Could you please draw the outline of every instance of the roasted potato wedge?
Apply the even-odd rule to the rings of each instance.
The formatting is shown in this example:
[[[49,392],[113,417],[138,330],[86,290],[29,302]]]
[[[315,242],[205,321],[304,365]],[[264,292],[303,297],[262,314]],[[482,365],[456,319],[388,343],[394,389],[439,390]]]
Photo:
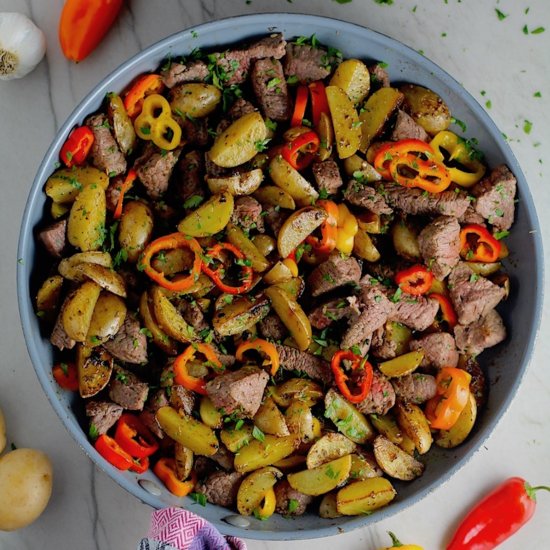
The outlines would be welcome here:
[[[380,259],[381,255],[367,231],[364,229],[359,228],[354,237],[353,248],[353,253],[363,259],[369,262],[376,262]]]
[[[294,454],[290,456],[280,460],[273,464],[277,468],[286,473],[287,472],[295,471],[304,467],[306,462],[306,456],[299,454]]]
[[[140,299],[139,312],[145,327],[149,332],[153,342],[168,355],[176,355],[178,350],[176,342],[169,337],[160,327],[154,317],[154,313],[150,303],[150,299],[147,291],[144,291]]]
[[[391,234],[393,245],[397,254],[411,261],[416,261],[421,259],[421,254],[418,241],[418,232],[413,229],[406,221],[401,219],[397,221],[392,225]]]
[[[249,425],[244,425],[239,430],[233,429],[223,429],[220,433],[220,439],[227,449],[234,453],[238,453],[240,449],[249,444],[253,437],[252,435],[253,427]]]
[[[395,413],[397,422],[405,434],[412,439],[419,454],[424,454],[428,452],[431,446],[433,441],[429,423],[420,407],[415,404],[398,401],[395,405]]]
[[[191,269],[194,261],[194,254],[190,249],[179,248],[166,251],[154,257],[151,263],[153,268],[158,271],[169,277],[172,277],[177,274]]]
[[[136,135],[132,121],[125,108],[122,99],[118,94],[112,92],[108,94],[108,105],[107,112],[114,136],[122,153],[126,155],[130,154],[134,149],[136,144]]]
[[[229,222],[233,212],[234,204],[233,196],[229,192],[225,192],[214,195],[195,210],[186,216],[178,225],[178,231],[186,235],[194,237],[207,237],[215,234],[223,230]]]
[[[112,259],[109,253],[98,251],[77,253],[67,258],[63,258],[58,265],[58,272],[66,279],[73,281],[83,282],[87,277],[78,268],[79,264],[86,263],[96,264],[108,268],[112,267]]]
[[[359,180],[358,174],[359,173],[361,181],[368,183],[376,182],[381,180],[381,175],[377,172],[375,168],[359,155],[355,154],[347,158],[343,162],[345,174],[350,177],[358,177]]]
[[[170,105],[173,112],[181,117],[200,118],[207,116],[215,110],[221,100],[221,90],[214,85],[195,82],[189,82],[177,86],[172,89],[172,99]]]
[[[482,262],[465,262],[466,265],[475,273],[482,276],[487,277],[499,271],[502,266],[501,262],[486,263]]]
[[[333,125],[337,153],[340,159],[344,159],[349,157],[356,153],[359,148],[361,139],[361,122],[352,102],[344,90],[339,87],[332,85],[326,86],[326,94]]]
[[[291,487],[296,490],[308,495],[315,496],[321,495],[330,492],[346,480],[349,476],[351,465],[351,456],[347,455],[314,468],[305,470],[287,475],[287,479]]]
[[[48,277],[41,286],[37,294],[36,303],[37,311],[47,313],[55,312],[58,307],[63,283],[63,277],[59,275],[53,275],[55,276]]]
[[[199,414],[202,422],[208,426],[213,429],[218,429],[222,427],[223,423],[223,419],[222,415],[218,409],[214,406],[212,402],[208,396],[203,396],[200,401],[199,408]]]
[[[255,471],[246,477],[245,477],[239,487],[237,495],[237,508],[240,514],[246,516],[252,514],[254,510],[259,508],[266,494],[276,483],[283,475],[281,471],[271,466],[268,466]]]
[[[412,84],[405,84],[400,87],[400,91],[404,96],[403,106],[404,110],[421,126],[432,136],[448,128],[451,122],[451,116],[449,108],[439,95],[432,91],[424,87]]]
[[[221,307],[217,308],[213,316],[212,325],[217,334],[224,336],[239,334],[249,329],[266,316],[270,311],[269,301],[263,295],[258,297],[253,301],[246,296],[234,297],[230,303],[223,303]]]
[[[84,345],[77,344],[76,351],[76,363],[78,375],[79,391],[81,397],[88,398],[97,394],[106,387],[110,380],[113,369],[113,358],[101,347],[97,351]]]
[[[404,354],[398,356],[392,359],[382,362],[378,366],[379,370],[386,376],[389,378],[396,377],[400,377],[411,373],[415,371],[421,363],[424,358],[424,353],[421,349]]]
[[[343,515],[359,515],[373,512],[373,511],[389,504],[395,497],[397,493],[388,479],[381,477],[376,477],[365,480],[354,482],[341,489],[337,493],[337,511]]]
[[[257,234],[252,237],[252,241],[260,253],[265,257],[266,257],[275,249],[276,245],[276,240],[272,237],[268,235],[262,234]]]
[[[125,202],[119,226],[118,239],[120,247],[126,251],[127,259],[130,263],[135,263],[151,238],[153,230],[153,214],[150,207],[142,201],[137,201],[134,200]]]
[[[119,296],[103,290],[96,302],[86,338],[86,345],[93,347],[101,344],[117,334],[125,320],[127,310],[125,302]]]
[[[290,432],[286,422],[285,417],[279,409],[274,401],[271,397],[267,397],[256,413],[253,420],[255,425],[264,433],[279,436],[286,436],[290,434]]]
[[[320,146],[317,155],[321,162],[330,158],[332,153],[334,140],[334,129],[330,117],[325,111],[320,114],[319,122],[316,127],[317,132],[320,140]]]
[[[336,493],[332,492],[324,495],[320,502],[319,509],[319,517],[326,519],[333,519],[343,516],[337,509],[337,502]]]
[[[315,442],[308,452],[306,462],[308,470],[311,469],[346,455],[354,453],[356,449],[356,444],[343,435],[338,433],[328,433]]]
[[[297,400],[308,406],[312,406],[324,397],[324,393],[320,385],[311,380],[303,378],[292,378],[279,385],[271,389],[271,394],[274,401],[280,406],[285,408],[289,406],[293,400]]]
[[[84,187],[76,197],[70,211],[67,227],[67,235],[69,243],[84,252],[87,251],[98,250],[102,245],[105,235],[106,205],[106,201],[105,190],[98,184],[89,184]]]
[[[252,241],[247,236],[242,229],[230,222],[226,228],[226,237],[229,242],[241,250],[244,254],[247,260],[251,261],[251,267],[257,272],[263,272],[269,267],[270,263],[261,253]]]
[[[198,340],[198,338],[192,326],[188,325],[176,308],[165,295],[160,287],[156,285],[150,289],[150,294],[153,308],[154,316],[160,328],[170,337],[180,342],[187,343]]]
[[[273,182],[279,187],[288,193],[295,201],[300,206],[308,206],[318,198],[318,193],[312,185],[280,155],[276,155],[271,161],[269,165],[269,174]]]
[[[296,301],[302,294],[305,288],[305,284],[302,277],[294,277],[287,281],[277,283],[273,285],[283,290],[291,296]]]
[[[109,179],[106,173],[94,167],[88,166],[86,167],[63,168],[56,171],[47,179],[45,186],[45,193],[55,204],[64,205],[71,204],[83,188],[88,185],[95,184],[106,190],[109,183]]]
[[[395,351],[397,355],[401,355],[407,352],[409,348],[409,344],[412,339],[412,331],[406,326],[394,321],[388,321],[385,326],[385,338],[392,341],[395,345]]]
[[[192,469],[194,461],[194,456],[191,450],[180,443],[176,442],[174,448],[175,469],[177,477],[180,481],[185,481],[191,474]]]
[[[414,456],[416,449],[414,442],[407,434],[403,433],[402,434],[402,440],[398,445],[400,448],[408,454],[412,456]]]
[[[102,288],[112,293],[122,297],[126,297],[126,289],[124,280],[116,271],[98,264],[90,263],[81,263],[74,267],[76,272],[81,273],[84,278],[92,281],[99,285]]]
[[[276,186],[262,186],[254,192],[253,196],[263,205],[272,206],[293,210],[297,207],[292,196],[286,191]]]
[[[382,476],[383,472],[378,465],[375,458],[372,454],[365,451],[360,451],[351,455],[352,459],[350,474],[350,478],[357,480],[363,480]]]
[[[56,220],[64,216],[70,211],[70,207],[69,205],[52,202],[51,204],[50,211],[51,215],[54,220]]]
[[[320,208],[309,206],[301,209],[290,215],[285,221],[278,234],[277,241],[277,245],[279,253],[282,258],[287,258],[296,247],[301,243],[316,229],[324,222],[327,217],[326,211]]]
[[[67,298],[64,305],[62,313],[62,320],[64,329],[69,337],[78,342],[84,342],[86,339],[96,303],[101,292],[101,287],[93,281],[86,281]]]
[[[303,442],[307,442],[313,440],[313,416],[310,408],[301,401],[294,399],[286,410],[284,416],[290,433],[298,435]]]
[[[403,434],[401,429],[392,415],[389,413],[385,415],[370,414],[369,419],[376,430],[383,435],[393,443],[399,445],[403,440]]]
[[[206,177],[206,181],[209,189],[213,194],[218,193],[227,192],[234,196],[247,195],[251,194],[259,188],[264,178],[263,171],[259,168],[223,177]]]
[[[477,414],[477,406],[475,397],[473,393],[470,393],[467,405],[463,410],[455,424],[448,430],[440,430],[435,436],[435,442],[437,446],[449,449],[456,447],[465,441],[474,426]]]
[[[277,261],[271,269],[263,276],[263,280],[266,284],[271,285],[285,282],[290,281],[293,277],[292,273],[288,266],[281,261]]]
[[[242,473],[253,471],[266,466],[269,466],[292,454],[300,441],[299,437],[293,434],[283,437],[279,437],[268,434],[264,436],[264,440],[253,439],[246,445],[239,450],[235,457],[234,466],[236,471]]]
[[[409,481],[422,475],[424,468],[424,464],[420,462],[382,435],[378,435],[375,439],[373,443],[375,458],[381,469],[389,476],[400,480]]]
[[[370,83],[371,79],[369,70],[363,62],[357,59],[346,59],[337,67],[330,81],[330,86],[336,86],[343,90],[347,95],[351,102],[355,105],[359,104],[368,94],[370,90]]]

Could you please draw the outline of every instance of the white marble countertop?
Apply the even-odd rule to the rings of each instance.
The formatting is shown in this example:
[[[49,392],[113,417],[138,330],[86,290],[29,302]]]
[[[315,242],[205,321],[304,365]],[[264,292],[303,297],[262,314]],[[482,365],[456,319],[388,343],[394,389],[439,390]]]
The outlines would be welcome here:
[[[15,283],[16,249],[20,220],[33,176],[55,132],[68,114],[98,81],[130,56],[161,38],[186,27],[227,15],[272,11],[292,11],[332,16],[368,26],[420,50],[459,80],[485,107],[509,140],[527,178],[538,209],[544,240],[550,241],[550,191],[548,170],[550,139],[550,3],[546,0],[394,0],[392,6],[373,0],[355,0],[344,5],[332,0],[130,0],[115,26],[97,50],[79,66],[65,60],[58,45],[57,26],[62,0],[0,0],[0,11],[19,11],[29,14],[47,35],[48,55],[36,71],[21,81],[0,82],[0,119],[2,126],[0,157],[2,197],[0,201],[0,258],[0,299],[2,318],[7,321],[0,332],[0,403],[6,414],[10,440],[17,445],[43,448],[53,460],[55,471],[54,493],[46,511],[35,524],[16,533],[0,533],[0,550],[79,548],[83,550],[131,550],[147,530],[151,511],[94,467],[60,423],[42,391],[27,354],[17,310]],[[458,474],[414,507],[371,528],[321,540],[290,543],[247,541],[251,550],[297,547],[320,550],[336,548],[375,549],[388,543],[387,530],[395,531],[403,541],[419,543],[427,550],[441,549],[460,516],[488,489],[510,475],[520,475],[538,484],[549,484],[550,442],[550,376],[547,366],[550,349],[550,315],[546,315],[528,373],[518,395],[488,442]],[[550,535],[550,495],[542,494],[539,499],[539,509],[532,522],[501,548],[549,548]],[[541,34],[524,34],[523,28],[547,27]],[[524,132],[524,120],[532,121],[531,133]],[[498,19],[495,7],[508,16],[502,20]],[[546,296],[550,295],[550,283],[546,283]],[[544,311],[550,314],[548,299]]]

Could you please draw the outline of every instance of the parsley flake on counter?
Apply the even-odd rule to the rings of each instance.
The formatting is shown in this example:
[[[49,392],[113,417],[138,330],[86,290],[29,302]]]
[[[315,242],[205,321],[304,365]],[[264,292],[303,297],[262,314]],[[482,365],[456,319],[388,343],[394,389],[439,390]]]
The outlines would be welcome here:
[[[533,97],[537,98],[541,98],[542,96],[540,91],[538,91],[533,94]]]
[[[497,8],[495,8],[495,11],[499,20],[501,21],[508,17],[508,14],[504,14],[502,11]]]
[[[393,4],[393,0],[373,0],[376,2],[374,3],[381,4],[391,5]]]
[[[532,129],[532,122],[528,120],[524,120],[523,130],[526,134],[530,134]]]
[[[533,30],[530,31],[532,35],[533,34],[540,34],[544,32],[545,31],[545,27],[538,27]]]

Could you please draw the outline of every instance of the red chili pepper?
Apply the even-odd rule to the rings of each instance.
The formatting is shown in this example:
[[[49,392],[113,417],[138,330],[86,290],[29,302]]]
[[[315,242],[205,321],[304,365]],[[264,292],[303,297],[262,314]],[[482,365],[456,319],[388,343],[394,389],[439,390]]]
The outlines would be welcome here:
[[[115,434],[115,440],[123,450],[130,454],[134,458],[143,458],[148,457],[155,453],[159,448],[159,444],[152,433],[141,421],[138,417],[130,413],[124,413],[117,422]]]
[[[447,550],[492,550],[506,540],[522,527],[534,514],[536,507],[536,492],[540,490],[550,491],[550,486],[539,486],[533,487],[526,481],[519,477],[511,477],[498,486],[480,501],[474,507],[461,522],[451,541],[447,546]]]
[[[315,153],[318,151],[320,143],[318,135],[313,131],[309,131],[300,135],[281,149],[281,153],[284,159],[295,169],[299,171],[304,169],[313,162]]]
[[[291,127],[301,126],[304,116],[307,104],[308,98],[308,87],[302,84],[298,86],[295,104],[290,124]]]
[[[94,142],[95,138],[92,130],[87,126],[81,126],[74,129],[70,134],[60,151],[60,159],[69,169],[76,165],[82,165],[85,161]]]
[[[322,224],[320,228],[322,237],[320,241],[316,236],[308,236],[305,241],[312,246],[312,250],[320,254],[329,254],[336,246],[336,242],[338,231],[338,205],[332,201],[326,200],[317,200],[316,205],[321,207],[327,212],[328,216]]]
[[[145,473],[149,468],[150,465],[149,458],[147,457],[137,459],[133,459],[132,465],[129,470],[139,474]]]
[[[449,326],[451,328],[455,327],[458,321],[456,313],[452,304],[449,299],[445,295],[437,293],[429,293],[429,297],[436,299],[439,303],[441,313],[443,319]]]
[[[311,99],[312,121],[315,128],[319,123],[322,113],[329,114],[329,107],[324,83],[320,80],[309,83],[309,88]]]
[[[120,470],[124,471],[130,469],[133,464],[133,459],[127,452],[123,450],[117,442],[111,437],[105,434],[99,436],[95,443],[94,447],[99,453],[103,457],[111,464]]]
[[[373,374],[373,369],[370,363],[351,351],[343,350],[339,350],[333,356],[331,362],[331,368],[334,375],[335,381],[341,394],[351,403],[358,403],[364,400],[367,396],[372,386]],[[351,361],[350,371],[356,371],[361,370],[359,377],[355,380],[358,387],[358,393],[352,393],[348,385],[349,376],[345,372],[342,363],[345,360]]]
[[[477,224],[468,224],[460,231],[460,238],[461,256],[469,261],[489,263],[497,261],[501,252],[502,244],[496,239],[492,235],[484,226]]]
[[[125,178],[125,179],[120,188],[119,194],[116,207],[113,216],[114,219],[118,219],[121,217],[123,208],[123,202],[125,194],[130,190],[133,185],[134,180],[136,179],[137,175],[136,171],[134,169],[130,169]]]
[[[162,92],[164,88],[161,76],[157,74],[147,74],[138,77],[124,96],[124,106],[129,116],[133,118],[140,114],[143,106],[143,102],[146,96],[153,94],[157,94]]]
[[[398,272],[395,277],[395,281],[402,291],[412,295],[421,295],[427,293],[430,289],[434,278],[432,273],[423,265],[418,264],[404,270]]]
[[[202,378],[198,378],[190,374],[188,370],[188,363],[193,360],[197,352],[205,356],[207,361],[204,363],[218,371],[222,371],[224,367],[221,363],[213,347],[207,344],[197,343],[187,347],[175,360],[173,365],[174,375],[174,381],[178,384],[183,386],[187,389],[203,395],[207,395],[206,388],[206,381]]]
[[[52,375],[59,386],[63,389],[69,391],[77,391],[79,388],[78,374],[76,366],[74,363],[58,363],[52,369]]]
[[[247,260],[243,252],[233,245],[229,243],[221,242],[206,250],[205,257],[211,261],[202,263],[202,271],[209,276],[219,289],[226,293],[233,294],[241,294],[245,293],[251,288],[253,280],[253,271],[251,266],[246,264]],[[238,259],[234,262],[240,266],[242,271],[241,279],[243,284],[236,287],[225,284],[223,280],[226,270],[224,265],[215,269],[211,268],[209,264],[216,260],[221,260],[224,249],[230,252]]]

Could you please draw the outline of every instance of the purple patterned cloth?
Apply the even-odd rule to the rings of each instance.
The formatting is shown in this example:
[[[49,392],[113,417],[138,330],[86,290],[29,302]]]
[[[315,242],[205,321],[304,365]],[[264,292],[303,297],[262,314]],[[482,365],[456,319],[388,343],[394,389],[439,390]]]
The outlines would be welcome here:
[[[141,540],[138,550],[246,550],[246,545],[242,540],[229,536],[225,537],[207,521],[187,510],[172,507],[155,511],[152,515],[150,528],[146,538]]]

